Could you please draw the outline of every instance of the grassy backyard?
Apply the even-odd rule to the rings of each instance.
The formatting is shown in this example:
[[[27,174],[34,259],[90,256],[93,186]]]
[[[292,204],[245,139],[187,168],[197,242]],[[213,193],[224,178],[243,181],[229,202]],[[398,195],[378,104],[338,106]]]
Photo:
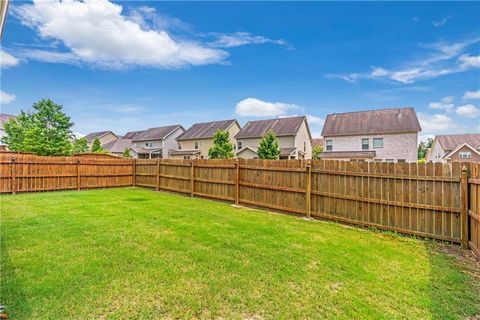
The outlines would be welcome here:
[[[303,220],[295,217],[256,210],[235,208],[227,204],[132,188],[118,189],[27,194],[1,196],[1,304],[5,305],[11,319],[76,319],[99,318],[128,319],[173,318],[257,319],[328,318],[463,318],[480,313],[480,296],[473,286],[474,282],[458,269],[451,258],[435,249],[438,244],[347,227],[327,222]]]

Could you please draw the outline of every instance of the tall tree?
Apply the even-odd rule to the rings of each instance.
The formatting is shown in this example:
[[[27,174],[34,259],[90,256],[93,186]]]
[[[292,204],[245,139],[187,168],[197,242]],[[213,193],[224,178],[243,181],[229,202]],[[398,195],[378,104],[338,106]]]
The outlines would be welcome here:
[[[312,159],[316,159],[314,160],[320,159],[320,155],[323,151],[323,147],[321,146],[315,146],[314,148],[313,146],[312,153]]]
[[[70,155],[72,152],[72,145],[70,141],[72,134],[71,129],[74,125],[69,118],[62,110],[62,106],[54,103],[51,99],[43,99],[33,105],[34,112],[21,112],[17,119],[11,119],[4,125],[5,135],[2,139],[3,143],[7,144],[10,150],[31,152],[39,155],[48,156],[59,156]]]
[[[421,141],[418,146],[418,159],[420,160],[425,159],[428,149],[432,147],[433,142],[433,138],[429,138],[425,141]]]
[[[122,155],[124,158],[130,158],[133,156],[131,156],[129,148],[125,148]]]
[[[74,144],[73,145],[73,153],[77,154],[78,153],[87,153],[89,150],[86,138],[85,137],[75,140]]]
[[[261,140],[258,148],[257,153],[260,159],[269,159],[273,160],[278,159],[280,154],[280,150],[277,137],[276,136],[273,130],[269,130],[262,138],[262,140]]]
[[[96,137],[92,143],[91,152],[96,153],[102,153],[104,151],[101,145],[100,141],[98,137]]]
[[[229,132],[227,131],[217,130],[214,136],[213,141],[214,145],[208,150],[208,155],[210,159],[228,159],[234,157],[234,147],[232,143],[230,143]]]

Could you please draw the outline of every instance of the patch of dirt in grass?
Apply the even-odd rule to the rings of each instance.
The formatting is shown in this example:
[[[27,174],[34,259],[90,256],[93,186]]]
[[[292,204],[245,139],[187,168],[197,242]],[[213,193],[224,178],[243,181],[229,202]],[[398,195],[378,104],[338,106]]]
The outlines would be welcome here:
[[[458,246],[444,244],[440,243],[435,246],[435,250],[453,258],[455,265],[461,269],[465,273],[469,275],[472,279],[476,287],[480,290],[480,261],[476,259],[475,255],[469,250],[463,250]]]

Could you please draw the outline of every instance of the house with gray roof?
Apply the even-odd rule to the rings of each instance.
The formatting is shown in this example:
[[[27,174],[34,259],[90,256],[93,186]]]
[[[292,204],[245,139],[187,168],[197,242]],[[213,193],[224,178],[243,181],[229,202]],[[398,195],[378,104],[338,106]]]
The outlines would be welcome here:
[[[85,138],[87,140],[87,144],[90,149],[94,141],[97,137],[99,140],[101,145],[104,145],[115,140],[119,138],[116,134],[111,131],[100,131],[98,132],[93,132],[86,135]]]
[[[177,150],[170,152],[170,157],[178,159],[208,159],[208,151],[213,145],[213,137],[217,131],[227,131],[229,134],[231,143],[235,144],[234,136],[240,131],[240,126],[236,119],[231,119],[225,120],[201,123],[197,123],[193,125],[177,138]]]
[[[280,159],[311,159],[312,147],[311,143],[312,138],[308,123],[305,116],[297,116],[264,120],[250,121],[245,125],[235,137],[237,145],[236,155],[238,158],[253,159],[258,158],[257,150],[262,137],[271,129],[277,136],[281,153],[280,154]]]
[[[450,163],[453,162],[480,162],[480,134],[452,134],[450,135],[437,135],[434,139],[431,148],[427,151],[426,160],[428,162]]]
[[[324,152],[319,156],[323,159],[358,160],[392,162],[417,162],[417,154],[418,134],[421,129],[415,110],[411,108],[390,108],[365,111],[329,114],[326,119],[322,133],[324,141]]]
[[[103,145],[102,146],[103,149],[109,151],[111,154],[119,156],[123,156],[125,149],[130,150],[130,149],[132,145],[132,140],[130,139],[119,138],[115,140],[114,140]]]
[[[143,131],[135,131],[129,132],[122,138],[125,140],[131,140],[130,154],[135,158],[143,159],[162,158],[169,158],[170,151],[175,150],[177,145],[176,138],[183,134],[185,130],[182,126],[177,124],[168,126],[150,128]]]

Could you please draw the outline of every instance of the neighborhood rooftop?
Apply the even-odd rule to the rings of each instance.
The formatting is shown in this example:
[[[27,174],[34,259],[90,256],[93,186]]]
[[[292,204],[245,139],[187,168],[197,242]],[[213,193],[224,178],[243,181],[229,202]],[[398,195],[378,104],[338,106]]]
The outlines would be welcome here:
[[[440,143],[442,147],[446,150],[452,150],[461,144],[465,143],[472,147],[476,149],[480,149],[480,134],[453,134],[451,135],[437,135],[436,137]]]
[[[269,130],[273,130],[277,136],[284,136],[295,135],[302,123],[305,119],[305,116],[299,116],[297,117],[290,117],[273,119],[263,120],[249,121],[240,131],[235,138],[255,138],[264,136]]]
[[[412,108],[393,108],[389,109],[384,109],[334,114],[329,114],[326,119],[321,136],[359,135],[364,134],[393,133],[417,132],[422,131],[414,109]]]
[[[229,120],[215,121],[212,122],[200,123],[195,124],[178,137],[177,140],[201,139],[208,138],[212,138],[217,131],[219,130],[223,131],[228,129],[236,121],[234,118]]]
[[[111,152],[112,153],[122,153],[126,148],[130,148],[132,141],[131,139],[117,138],[119,139],[114,140],[103,145],[102,148]]]
[[[176,124],[178,125],[174,125],[159,127],[150,128],[146,130],[139,132],[136,133],[138,134],[133,134],[132,141],[138,141],[155,140],[164,139],[175,130],[183,126]]]
[[[95,132],[89,134],[85,136],[85,138],[89,143],[92,142],[96,139],[94,138],[99,138],[109,133],[111,133],[115,135],[112,131],[108,130],[107,131],[103,131]]]

